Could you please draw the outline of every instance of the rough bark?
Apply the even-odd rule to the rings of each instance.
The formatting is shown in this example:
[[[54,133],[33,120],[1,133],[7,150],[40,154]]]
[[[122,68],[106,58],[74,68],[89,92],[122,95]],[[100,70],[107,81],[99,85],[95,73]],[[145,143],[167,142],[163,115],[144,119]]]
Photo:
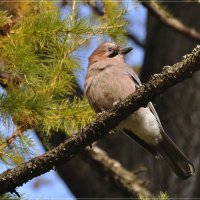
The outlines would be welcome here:
[[[152,191],[157,192],[161,190],[164,191],[168,191],[170,197],[189,198],[200,197],[199,182],[200,184],[200,175],[199,168],[200,162],[199,158],[200,150],[199,152],[200,136],[200,125],[199,121],[200,117],[200,108],[199,104],[200,100],[200,74],[198,71],[193,78],[185,81],[181,84],[179,84],[172,88],[166,93],[161,96],[156,102],[156,107],[164,127],[166,131],[181,148],[190,158],[193,161],[196,168],[196,175],[187,181],[182,181],[175,177],[171,171],[163,165],[159,163],[155,164],[155,161],[146,157],[145,158],[147,165],[151,167],[150,171],[151,187]],[[153,16],[149,15],[146,45],[146,52],[144,66],[142,73],[143,80],[147,80],[152,74],[160,71],[160,66],[177,62],[183,55],[191,50],[196,44],[195,42],[189,39],[167,27]],[[199,21],[200,19],[200,5],[197,3],[183,3],[169,3],[167,4],[173,15],[183,21],[183,23],[200,31]]]

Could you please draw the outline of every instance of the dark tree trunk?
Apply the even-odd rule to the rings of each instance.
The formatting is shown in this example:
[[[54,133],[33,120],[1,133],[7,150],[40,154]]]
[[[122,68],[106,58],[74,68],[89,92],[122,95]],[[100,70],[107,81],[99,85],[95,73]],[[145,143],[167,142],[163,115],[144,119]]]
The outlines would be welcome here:
[[[199,121],[200,117],[200,72],[197,72],[192,78],[172,88],[156,100],[156,108],[166,131],[180,148],[187,154],[194,164],[196,169],[196,175],[188,180],[183,181],[176,177],[168,168],[164,167],[165,164],[156,164],[154,160],[149,161],[151,181],[151,188],[154,192],[160,190],[169,192],[170,197],[186,197],[184,198],[200,197],[199,183],[200,177],[199,167],[200,163],[200,150],[199,146],[200,142],[200,125]],[[170,65],[182,59],[182,56],[190,52],[197,44],[184,36],[166,27],[159,21],[150,15],[148,21],[147,36],[146,51],[144,65],[142,73],[142,79],[146,81],[151,75],[160,71],[162,66],[166,65]],[[173,15],[182,21],[187,25],[195,28],[200,32],[200,5],[197,3],[168,3],[167,5]]]

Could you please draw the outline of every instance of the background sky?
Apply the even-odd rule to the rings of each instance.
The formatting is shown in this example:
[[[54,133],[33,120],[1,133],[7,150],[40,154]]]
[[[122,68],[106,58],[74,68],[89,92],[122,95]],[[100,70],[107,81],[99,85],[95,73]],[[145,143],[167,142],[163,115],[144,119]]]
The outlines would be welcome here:
[[[20,195],[24,195],[26,199],[70,199],[75,199],[73,195],[55,171],[51,170],[51,171],[39,177],[35,178],[17,189]],[[124,1],[124,6],[128,9],[128,13],[125,18],[129,21],[128,29],[142,41],[144,41],[146,36],[146,22],[147,12],[145,8],[138,3],[134,3],[131,1]],[[81,66],[83,67],[83,71],[81,73],[77,73],[77,78],[80,85],[83,89],[83,85],[87,67],[88,63],[88,57],[92,52],[100,43],[105,42],[105,37],[95,37],[91,39],[91,42],[86,53],[85,49],[80,49],[76,54],[81,60]],[[127,55],[126,62],[131,66],[142,66],[143,63],[144,53],[143,49],[138,46],[132,41],[128,40],[127,46],[131,46],[135,49]],[[37,137],[33,131],[29,135],[33,140],[36,145],[33,150],[35,155],[39,155],[44,153],[45,151]],[[82,18],[87,17],[91,14],[91,9],[87,6],[81,6],[80,11]],[[5,126],[4,128],[2,124],[0,127],[0,131],[5,132],[7,136],[11,135],[13,131],[13,127],[5,131]],[[69,11],[67,7],[64,9],[62,9],[62,17],[66,16]],[[0,167],[0,173],[6,169],[1,167]],[[3,90],[0,91],[3,92]]]

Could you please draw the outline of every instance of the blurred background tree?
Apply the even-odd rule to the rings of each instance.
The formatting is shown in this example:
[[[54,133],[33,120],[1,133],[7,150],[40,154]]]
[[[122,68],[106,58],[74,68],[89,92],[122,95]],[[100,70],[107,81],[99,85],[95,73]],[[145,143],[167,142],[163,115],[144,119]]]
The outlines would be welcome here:
[[[1,73],[0,78],[3,88],[0,98],[0,109],[2,122],[5,127],[15,126],[13,133],[9,136],[4,131],[0,136],[0,150],[2,164],[8,167],[15,166],[34,156],[31,149],[34,143],[29,135],[34,133],[26,130],[35,130],[46,149],[50,149],[69,137],[71,133],[91,121],[95,117],[83,95],[82,87],[83,78],[76,79],[81,69],[87,65],[87,58],[94,49],[103,41],[112,40],[122,45],[133,44],[137,47],[142,48],[145,54],[141,75],[144,82],[154,73],[158,73],[164,65],[171,65],[180,60],[182,56],[191,51],[197,45],[196,41],[166,26],[158,17],[153,16],[149,12],[146,27],[147,35],[145,40],[134,35],[134,31],[137,27],[128,15],[141,7],[141,2],[105,1],[72,1],[61,1],[55,4],[47,1],[5,2],[0,2],[0,29]],[[199,172],[198,145],[200,138],[198,133],[200,129],[198,121],[199,110],[198,106],[199,98],[199,72],[192,79],[178,85],[157,99],[156,106],[165,130],[193,161],[197,170],[196,176],[185,181],[179,180],[165,164],[156,160],[122,134],[114,134],[100,141],[98,145],[106,151],[108,155],[117,160],[127,169],[131,171],[138,170],[138,176],[143,180],[143,185],[147,184],[153,194],[157,195],[161,191],[167,191],[170,197],[178,197],[191,198],[200,196],[198,188]],[[108,180],[106,174],[102,175],[83,155],[79,155],[66,164],[56,167],[57,171],[76,197],[107,198],[128,197],[125,193]],[[176,3],[166,3],[161,5],[167,19],[174,16],[185,24],[198,30],[200,11],[199,3],[178,2]],[[137,54],[133,53],[128,60],[129,64]],[[84,9],[89,9],[88,15],[83,17]],[[141,166],[145,166],[146,170],[140,170]],[[136,71],[140,71],[137,65]]]

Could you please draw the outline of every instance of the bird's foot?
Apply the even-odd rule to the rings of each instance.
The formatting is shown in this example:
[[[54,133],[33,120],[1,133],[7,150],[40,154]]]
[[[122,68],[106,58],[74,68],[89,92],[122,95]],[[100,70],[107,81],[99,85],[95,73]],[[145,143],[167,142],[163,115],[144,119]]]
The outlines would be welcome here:
[[[118,100],[113,103],[113,107],[116,107],[120,102],[120,100]]]

